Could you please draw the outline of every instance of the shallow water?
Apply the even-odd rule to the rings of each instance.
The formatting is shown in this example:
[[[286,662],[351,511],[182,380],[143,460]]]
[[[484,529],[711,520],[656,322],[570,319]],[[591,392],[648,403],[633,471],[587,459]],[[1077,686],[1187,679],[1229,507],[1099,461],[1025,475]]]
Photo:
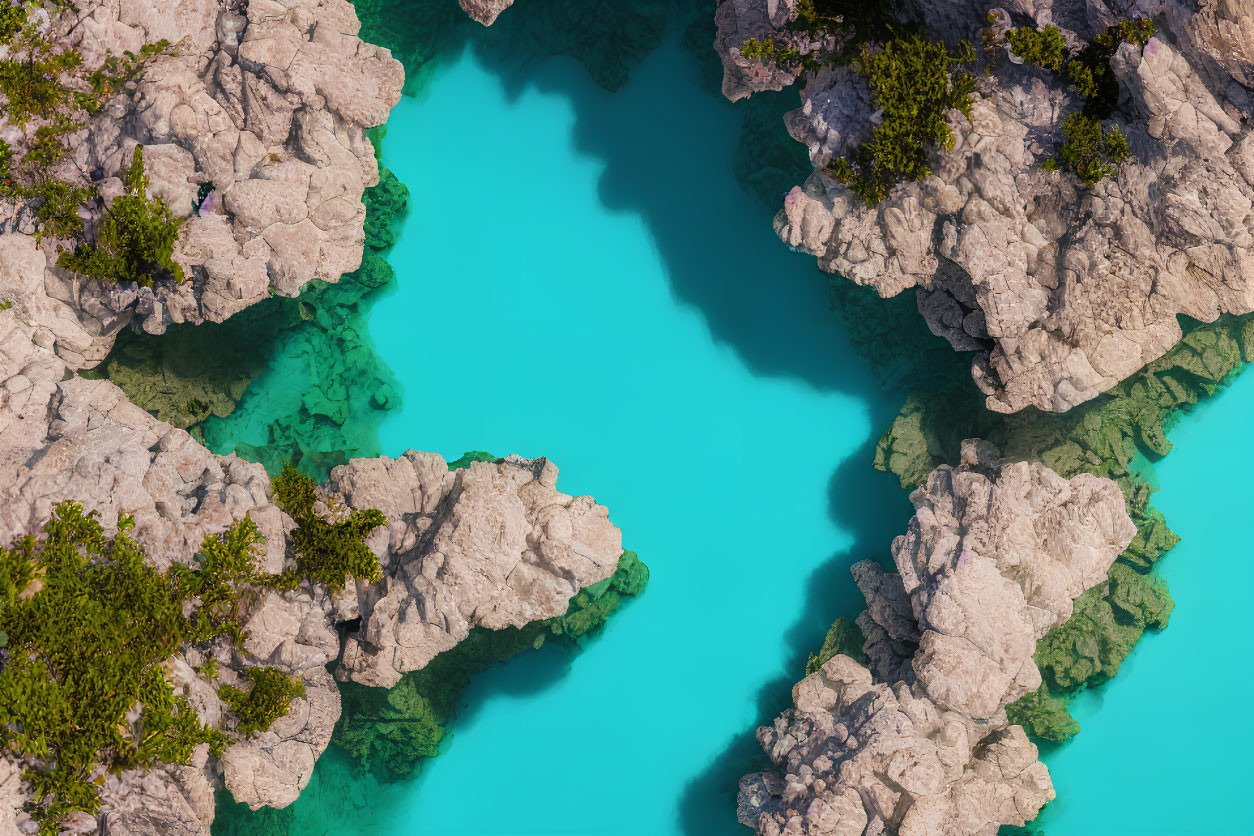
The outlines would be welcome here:
[[[1254,410],[1254,374],[1247,370],[1223,394],[1204,402],[1167,434],[1176,448],[1155,466],[1155,482],[1162,486],[1153,502],[1182,541],[1157,564],[1176,602],[1168,627],[1159,634],[1147,634],[1122,666],[1116,678],[1076,699],[1071,710],[1083,729],[1076,739],[1043,754],[1060,797],[1041,814],[1038,822],[1050,836],[1181,834],[1248,836],[1254,829],[1254,803],[1250,788],[1250,753],[1254,751],[1254,720],[1248,710],[1248,696],[1254,688],[1254,670],[1249,663],[1247,618],[1250,590],[1254,588],[1254,543],[1251,539],[1250,502],[1242,476],[1244,463],[1254,462],[1254,439],[1249,422]]]

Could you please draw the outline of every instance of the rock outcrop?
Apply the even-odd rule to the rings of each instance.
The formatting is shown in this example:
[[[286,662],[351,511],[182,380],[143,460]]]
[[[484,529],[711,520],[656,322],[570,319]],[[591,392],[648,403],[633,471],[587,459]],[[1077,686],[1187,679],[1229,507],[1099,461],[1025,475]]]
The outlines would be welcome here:
[[[143,144],[151,194],[164,198],[177,215],[188,217],[174,254],[189,280],[150,288],[107,287],[82,280],[50,264],[45,279],[50,295],[69,305],[81,328],[57,341],[56,352],[73,368],[90,367],[104,358],[117,331],[129,325],[160,334],[169,323],[220,321],[273,293],[293,296],[311,278],[335,281],[361,264],[364,219],[363,190],[378,181],[377,163],[363,129],[382,123],[400,97],[404,69],[386,50],[361,42],[357,18],[348,0],[258,0],[243,4],[188,0],[172,5],[145,0],[87,3],[67,31],[87,66],[165,38],[174,52],[149,59],[140,81],[109,101],[70,146],[77,170],[91,173],[106,200],[123,192],[118,173],[129,164],[135,144]],[[30,231],[25,213],[2,213],[5,231]]]
[[[741,782],[738,817],[761,833],[958,835],[995,834],[1000,824],[1023,825],[1054,795],[1048,772],[1022,728],[1007,722],[1006,705],[1039,686],[1041,679],[1032,657],[1038,638],[1070,617],[1075,597],[1106,579],[1107,570],[1136,534],[1116,483],[1084,473],[1067,481],[1039,463],[1006,462],[988,442],[967,441],[961,467],[941,466],[911,497],[917,511],[906,533],[892,543],[897,572],[891,575],[868,561],[853,570],[869,604],[859,621],[870,670],[845,655],[835,655],[793,689],[794,705],[757,737],[780,771],[748,775]]]
[[[573,498],[556,491],[557,468],[545,459],[525,460],[513,455],[499,463],[477,462],[453,471],[438,454],[410,452],[399,458],[357,459],[333,470],[330,484],[351,506],[380,508],[390,522],[375,551],[387,555],[383,578],[361,596],[361,628],[347,638],[337,678],[385,688],[396,684],[404,673],[419,669],[466,637],[474,626],[499,629],[563,615],[576,592],[613,574],[623,552],[620,530],[609,522],[607,509],[586,496]]]
[[[503,11],[513,5],[514,0],[459,0],[461,8],[474,19],[486,26],[490,26]]]
[[[1254,18],[1244,4],[1229,1],[1194,4],[1171,0],[1018,0],[1002,4],[1017,24],[1057,25],[1073,50],[1120,18],[1153,16],[1159,32],[1142,50],[1125,43],[1110,63],[1121,85],[1121,103],[1113,118],[1127,137],[1132,153],[1115,176],[1087,189],[1071,174],[1044,170],[1061,141],[1061,123],[1083,103],[1050,72],[1010,60],[1002,47],[994,76],[978,76],[971,121],[951,112],[954,147],[933,157],[931,176],[899,187],[876,207],[868,206],[820,168],[860,133],[847,117],[860,109],[864,134],[873,118],[856,76],[831,69],[805,75],[802,107],[787,120],[791,134],[808,145],[818,171],[787,195],[774,227],[788,245],[816,256],[820,267],[890,296],[915,287],[919,310],[934,333],[945,336],[957,351],[977,350],[972,372],[991,409],[1009,413],[1031,406],[1059,412],[1089,400],[1166,352],[1181,337],[1178,314],[1210,322],[1222,312],[1254,312],[1254,121],[1254,89],[1250,89]],[[728,70],[724,89],[732,98],[787,81],[777,72],[761,83],[749,81],[738,44],[778,31],[787,2],[728,0],[720,5],[718,46]],[[951,43],[963,38],[978,44],[991,3],[915,0],[913,14],[937,36]]]
[[[99,821],[83,823],[84,832],[208,834],[213,814],[213,790],[222,785],[251,807],[289,805],[305,786],[340,714],[339,692],[325,666],[341,655],[335,624],[359,617],[362,622],[342,664],[359,679],[381,685],[423,665],[467,635],[470,626],[503,627],[561,615],[578,589],[610,578],[622,553],[620,532],[590,497],[566,497],[555,490],[557,468],[545,460],[485,462],[454,472],[435,454],[409,453],[400,459],[354,460],[332,472],[331,484],[350,507],[380,507],[393,523],[370,542],[386,571],[383,580],[335,597],[307,586],[290,593],[265,592],[245,615],[242,647],[215,646],[222,684],[236,684],[244,666],[272,664],[301,679],[307,694],[267,731],[233,743],[219,759],[199,750],[191,764],[112,776],[105,782]],[[0,239],[0,278],[14,307],[0,312],[0,544],[40,528],[56,502],[70,498],[98,511],[107,528],[123,510],[136,518],[133,535],[158,568],[193,560],[201,540],[249,514],[267,538],[263,564],[271,573],[284,568],[286,533],[294,524],[269,498],[269,481],[261,465],[210,453],[186,434],[129,403],[110,381],[78,378],[40,339],[65,313],[65,306],[48,298],[42,280],[43,258],[27,235],[2,235]],[[193,649],[171,661],[167,674],[209,723],[222,722],[224,708],[214,689],[194,672],[202,660]],[[14,782],[15,764],[0,758],[0,806],[23,795]],[[369,655],[397,666],[365,663]]]

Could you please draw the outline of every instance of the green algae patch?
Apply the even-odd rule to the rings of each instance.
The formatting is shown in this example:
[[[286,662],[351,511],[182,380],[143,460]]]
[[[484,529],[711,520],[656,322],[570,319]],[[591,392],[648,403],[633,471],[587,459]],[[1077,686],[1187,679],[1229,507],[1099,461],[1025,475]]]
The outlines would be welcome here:
[[[342,714],[331,740],[382,780],[395,780],[419,770],[423,759],[438,755],[456,716],[458,698],[473,676],[524,651],[541,647],[549,640],[573,643],[600,630],[626,599],[643,593],[650,573],[633,552],[624,551],[614,575],[577,593],[563,616],[531,623],[525,627],[499,630],[476,628],[459,645],[439,655],[423,669],[407,674],[391,689],[374,688],[352,683],[340,683]]]
[[[458,459],[448,463],[448,470],[453,471],[459,469],[468,468],[473,462],[495,462],[501,460],[492,454],[482,451],[468,451]]]
[[[906,489],[916,488],[936,465],[957,462],[959,444],[964,437],[986,437],[1012,459],[1037,458],[1066,478],[1085,471],[1110,478],[1119,483],[1138,534],[1110,570],[1107,581],[1078,597],[1072,618],[1040,639],[1035,658],[1044,680],[1042,688],[1007,708],[1012,717],[1040,740],[1059,741],[1077,733],[1080,727],[1066,711],[1067,702],[1079,691],[1112,678],[1145,631],[1164,629],[1174,605],[1165,582],[1152,571],[1156,562],[1179,541],[1160,513],[1148,506],[1152,489],[1133,463],[1139,449],[1159,458],[1172,450],[1165,430],[1203,399],[1222,390],[1254,354],[1254,318],[1225,316],[1212,323],[1193,325],[1173,349],[1103,395],[1062,415],[1030,409],[1009,416],[987,412],[971,385],[926,389],[912,394],[876,446],[875,468],[896,474]]]

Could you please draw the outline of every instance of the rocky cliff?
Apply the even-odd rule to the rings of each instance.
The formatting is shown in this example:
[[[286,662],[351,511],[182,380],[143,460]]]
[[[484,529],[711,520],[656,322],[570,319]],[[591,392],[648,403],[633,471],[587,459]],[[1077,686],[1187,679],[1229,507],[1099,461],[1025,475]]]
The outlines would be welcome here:
[[[951,111],[954,148],[930,155],[931,176],[900,186],[876,206],[869,206],[823,169],[830,160],[867,138],[874,124],[865,82],[846,66],[799,74],[740,55],[744,40],[779,35],[797,14],[794,0],[724,0],[718,7],[718,48],[725,64],[724,92],[733,99],[800,81],[801,107],[786,119],[788,132],[808,146],[816,172],[786,196],[774,226],[786,244],[816,256],[820,267],[890,296],[915,287],[920,314],[959,351],[977,350],[972,373],[993,411],[1012,412],[1030,406],[1062,412],[1096,396],[1168,350],[1181,337],[1178,314],[1209,322],[1222,313],[1254,311],[1251,209],[1254,205],[1254,131],[1251,127],[1254,18],[1244,4],[1219,0],[1188,4],[1177,0],[1017,0],[1001,4],[920,0],[902,4],[902,15],[922,22],[931,35],[950,43],[996,41],[1010,25],[1056,26],[1072,51],[1122,18],[1152,17],[1158,32],[1143,49],[1124,43],[1109,63],[1119,83],[1119,101],[1113,117],[1132,150],[1115,175],[1087,189],[1074,175],[1042,166],[1058,147],[1061,122],[1084,104],[1056,75],[1016,58],[1004,43],[980,60],[991,74],[978,74],[970,121]]]
[[[869,604],[859,621],[870,669],[844,655],[835,655],[793,689],[794,706],[757,736],[779,771],[749,775],[741,780],[738,812],[741,822],[764,834],[813,833],[853,835],[865,833],[993,835],[1000,824],[1023,825],[1054,795],[1048,772],[1021,727],[1008,723],[1006,705],[1039,687],[1042,678],[1032,658],[1038,638],[1071,616],[1073,601],[1087,589],[1105,580],[1108,568],[1136,534],[1115,482],[1084,473],[1067,481],[1039,463],[1005,461],[990,443],[970,440],[963,445],[961,466],[937,468],[911,497],[917,513],[892,548],[897,573],[886,573],[874,562],[857,563],[853,573]]]
[[[163,39],[173,44],[172,53],[150,58],[140,79],[109,100],[71,143],[74,166],[92,176],[106,202],[123,191],[119,175],[136,144],[143,144],[151,194],[165,199],[176,215],[188,217],[174,255],[191,280],[148,288],[109,287],[81,280],[53,265],[47,268],[48,295],[67,304],[77,322],[50,335],[55,352],[73,368],[94,365],[104,358],[117,331],[131,323],[158,334],[170,323],[220,321],[273,293],[293,295],[310,279],[334,280],[360,266],[364,223],[363,189],[378,181],[377,163],[363,129],[383,122],[400,95],[404,69],[386,51],[358,40],[359,23],[348,0],[261,0],[245,3],[187,0],[172,4],[125,0],[88,3],[58,30],[88,66]],[[31,214],[11,205],[0,207],[4,231],[33,232]]]

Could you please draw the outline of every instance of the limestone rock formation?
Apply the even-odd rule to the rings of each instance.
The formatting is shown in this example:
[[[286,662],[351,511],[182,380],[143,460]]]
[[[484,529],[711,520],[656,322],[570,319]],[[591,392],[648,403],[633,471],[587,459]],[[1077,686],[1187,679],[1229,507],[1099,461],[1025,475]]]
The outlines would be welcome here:
[[[153,195],[163,197],[177,214],[188,217],[174,255],[190,279],[147,289],[86,283],[51,264],[44,278],[51,296],[66,303],[80,326],[73,340],[58,341],[56,351],[72,368],[93,365],[103,359],[117,331],[129,324],[160,334],[169,323],[219,321],[275,292],[292,296],[311,278],[333,281],[360,265],[364,223],[363,190],[378,181],[377,163],[363,129],[383,122],[400,95],[404,70],[386,51],[358,40],[359,23],[348,0],[258,0],[244,4],[186,0],[173,5],[146,0],[85,3],[70,37],[87,66],[164,38],[172,42],[174,53],[150,58],[135,89],[111,99],[71,149],[78,170],[92,173],[105,197],[122,193],[117,174],[129,163],[134,145],[142,143]],[[21,228],[19,214],[5,224],[5,232]]]
[[[443,458],[435,454],[410,452],[399,458],[358,459],[333,470],[331,484],[354,507],[379,507],[391,523],[377,550],[384,558],[384,578],[361,596],[361,628],[347,638],[337,678],[391,688],[405,672],[422,668],[437,654],[453,647],[476,626],[498,629],[562,615],[576,591],[613,575],[622,551],[621,532],[609,522],[607,510],[586,496],[573,498],[556,491],[557,467],[545,459],[525,460],[513,455],[501,463],[477,462],[451,472]]]
[[[1159,32],[1142,50],[1125,43],[1111,62],[1122,92],[1115,119],[1133,151],[1115,176],[1087,190],[1074,175],[1042,168],[1061,142],[1061,124],[1082,102],[1050,72],[1001,57],[994,77],[979,76],[970,122],[951,112],[955,146],[932,158],[933,175],[898,188],[876,207],[868,206],[820,168],[859,132],[849,121],[866,93],[848,73],[825,71],[805,75],[802,108],[787,118],[789,132],[808,145],[818,171],[788,194],[774,226],[786,244],[816,256],[820,267],[890,296],[915,287],[920,314],[959,351],[978,350],[972,371],[992,410],[1012,413],[1029,405],[1060,412],[1093,398],[1168,350],[1181,337],[1178,314],[1210,322],[1222,312],[1254,312],[1254,115],[1251,63],[1254,17],[1246,3],[1217,0],[1197,4],[1174,0],[1017,0],[1003,4],[1019,23],[1058,26],[1074,49],[1122,17],[1154,17]],[[719,6],[719,49],[726,64],[740,65],[736,46],[777,26],[783,5],[760,0],[728,0]],[[950,44],[964,38],[978,45],[991,3],[914,0],[913,15]],[[733,99],[752,87],[738,80],[724,88]],[[861,129],[867,132],[873,114],[865,107]],[[774,76],[759,89],[775,89],[782,78]]]
[[[938,467],[911,497],[917,511],[906,532],[892,543],[898,574],[887,574],[872,562],[854,566],[854,575],[868,598],[868,609],[859,619],[871,670],[843,655],[835,655],[793,689],[794,705],[757,737],[780,771],[748,775],[740,781],[739,820],[763,834],[801,833],[828,834],[896,833],[904,836],[994,834],[1001,824],[1023,825],[1054,795],[1048,772],[1022,728],[1007,722],[1005,705],[1039,686],[1041,679],[1032,658],[1037,639],[1070,617],[1074,598],[1105,579],[1107,570],[1136,534],[1116,483],[1086,473],[1066,480],[1039,463],[1008,462],[987,442],[967,441],[961,467]]]
[[[502,12],[513,4],[514,0],[459,0],[462,9],[473,18],[486,26],[490,26]]]

